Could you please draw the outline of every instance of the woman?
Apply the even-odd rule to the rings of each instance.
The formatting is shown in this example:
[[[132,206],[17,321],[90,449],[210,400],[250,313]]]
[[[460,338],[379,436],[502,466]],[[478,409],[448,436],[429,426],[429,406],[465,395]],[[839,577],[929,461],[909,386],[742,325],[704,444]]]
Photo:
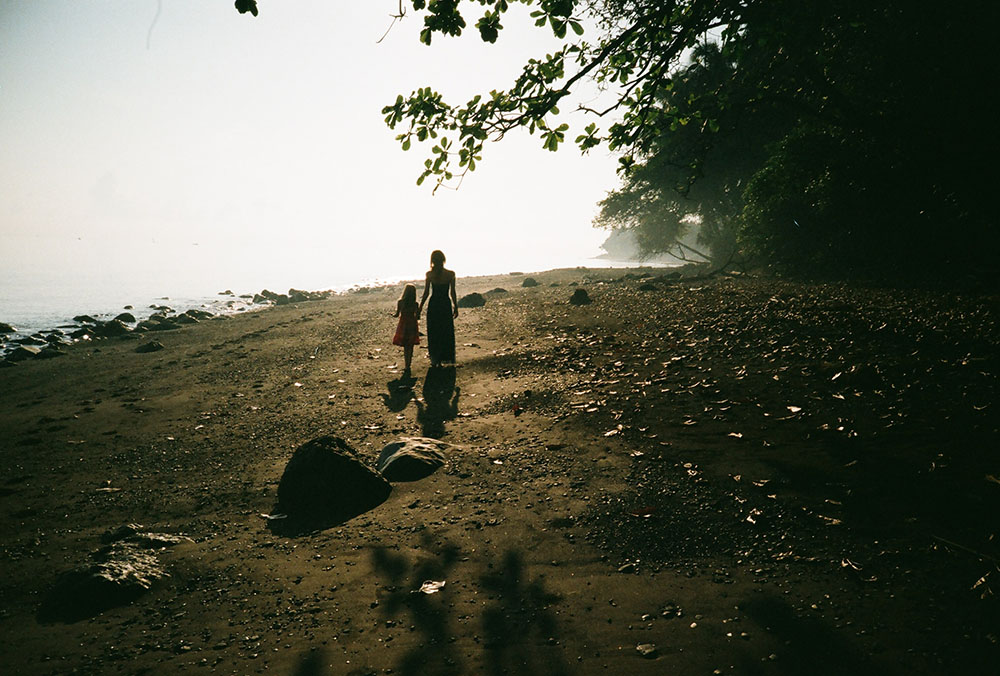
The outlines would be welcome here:
[[[454,318],[458,317],[458,309],[455,282],[455,273],[444,268],[445,256],[440,250],[434,250],[430,256],[431,268],[426,274],[423,294],[418,311],[418,318],[430,293],[426,322],[428,354],[433,368],[445,363],[455,363]]]

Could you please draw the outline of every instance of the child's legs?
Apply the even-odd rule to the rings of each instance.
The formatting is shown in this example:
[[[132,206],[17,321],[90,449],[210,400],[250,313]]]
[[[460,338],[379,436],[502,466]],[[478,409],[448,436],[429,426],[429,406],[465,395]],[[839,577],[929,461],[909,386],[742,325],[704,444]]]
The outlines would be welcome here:
[[[405,368],[409,369],[411,365],[413,350],[413,345],[404,345],[404,350]]]

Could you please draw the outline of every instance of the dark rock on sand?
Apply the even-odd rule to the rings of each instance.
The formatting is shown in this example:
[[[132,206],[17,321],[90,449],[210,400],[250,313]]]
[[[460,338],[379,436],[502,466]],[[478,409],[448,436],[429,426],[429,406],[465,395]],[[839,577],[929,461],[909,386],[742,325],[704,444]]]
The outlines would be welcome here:
[[[120,320],[114,319],[109,321],[97,324],[94,329],[94,333],[100,337],[111,337],[120,336],[129,333],[130,329]]]
[[[490,294],[495,294],[499,295],[502,294],[507,294],[508,292],[507,290],[501,287],[497,287],[487,292],[488,296]]]
[[[173,319],[179,324],[194,324],[199,323],[199,319],[193,316],[186,313],[178,315]]]
[[[40,337],[36,335],[34,336],[29,336],[16,339],[11,342],[21,345],[32,345],[39,346],[47,344],[47,341]]]
[[[0,334],[14,333],[16,330],[14,327],[6,323],[0,322]]]
[[[35,358],[41,351],[38,347],[32,346],[20,345],[8,353],[6,357],[6,360],[14,362]]]
[[[175,329],[179,326],[174,319],[155,315],[148,319],[138,323],[135,330],[140,331],[162,331]]]
[[[431,474],[445,463],[445,451],[456,448],[452,445],[435,439],[422,437],[404,437],[385,446],[379,455],[377,467],[384,478],[394,482],[419,480]]]
[[[179,316],[189,316],[199,320],[208,319],[212,318],[214,315],[210,312],[198,309],[189,309],[184,313]]]
[[[294,531],[327,527],[343,522],[372,509],[386,500],[391,491],[391,486],[384,478],[357,459],[355,451],[343,440],[337,437],[325,436],[311,440],[299,447],[291,457],[280,480],[277,493],[278,500],[277,511],[287,515],[287,519],[271,521],[276,529]]]
[[[122,312],[113,319],[125,323],[136,323],[136,318],[131,313],[127,312]]]
[[[483,295],[479,293],[471,293],[464,296],[458,300],[458,307],[463,308],[483,307],[486,302]]]
[[[540,284],[534,278],[530,277],[526,277],[522,282],[521,286],[526,288],[531,287],[535,287]]]
[[[85,339],[92,338],[96,335],[94,331],[91,327],[83,327],[73,331],[69,334],[71,338],[78,339]]]
[[[37,359],[47,359],[62,356],[66,353],[54,344],[41,349],[35,357]]]
[[[73,321],[80,323],[85,323],[94,324],[98,323],[96,319],[88,315],[82,315],[74,316]]]
[[[46,598],[39,612],[39,619],[44,622],[73,622],[91,617],[112,608],[133,602],[160,580],[169,576],[152,550],[192,541],[184,536],[142,532],[142,527],[131,524],[105,534],[102,538],[105,546],[91,554],[91,561],[63,574]]]
[[[575,305],[581,305],[590,304],[592,301],[585,289],[577,288],[573,293],[569,300],[569,303]]]
[[[644,291],[654,291],[658,289],[654,284],[648,283],[644,283],[639,286],[637,290]]]
[[[164,349],[164,347],[160,342],[156,341],[149,341],[151,342],[143,343],[136,347],[135,352],[140,353],[150,353],[158,351]]]

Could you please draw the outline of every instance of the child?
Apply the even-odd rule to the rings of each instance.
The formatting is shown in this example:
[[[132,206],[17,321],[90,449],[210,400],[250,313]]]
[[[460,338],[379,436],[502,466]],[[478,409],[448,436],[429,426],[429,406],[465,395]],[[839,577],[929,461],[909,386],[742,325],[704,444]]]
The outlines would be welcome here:
[[[405,373],[410,374],[413,350],[413,346],[420,343],[419,337],[418,318],[419,306],[416,299],[416,287],[412,284],[406,284],[398,301],[396,311],[393,316],[400,317],[392,343],[395,345],[402,346],[404,350],[405,368]]]

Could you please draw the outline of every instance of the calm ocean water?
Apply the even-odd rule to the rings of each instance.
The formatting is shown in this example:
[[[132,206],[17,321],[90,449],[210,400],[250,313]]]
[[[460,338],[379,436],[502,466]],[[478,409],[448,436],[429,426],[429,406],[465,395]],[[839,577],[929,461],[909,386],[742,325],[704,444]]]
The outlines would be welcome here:
[[[0,321],[13,325],[22,335],[73,323],[71,317],[85,313],[100,318],[112,318],[130,304],[139,319],[152,313],[151,305],[166,305],[179,312],[201,306],[214,312],[237,311],[247,307],[243,300],[227,308],[226,303],[237,299],[219,294],[229,289],[237,295],[256,293],[266,288],[284,294],[289,288],[343,291],[355,286],[374,285],[421,278],[427,267],[423,250],[416,256],[406,252],[332,252],[327,249],[250,248],[237,245],[169,247],[162,244],[117,251],[74,240],[49,247],[52,256],[21,257],[9,261],[0,251]],[[447,263],[460,277],[581,266],[593,268],[622,267],[636,263],[613,262],[581,255],[576,251],[501,252],[487,248],[453,252]]]

